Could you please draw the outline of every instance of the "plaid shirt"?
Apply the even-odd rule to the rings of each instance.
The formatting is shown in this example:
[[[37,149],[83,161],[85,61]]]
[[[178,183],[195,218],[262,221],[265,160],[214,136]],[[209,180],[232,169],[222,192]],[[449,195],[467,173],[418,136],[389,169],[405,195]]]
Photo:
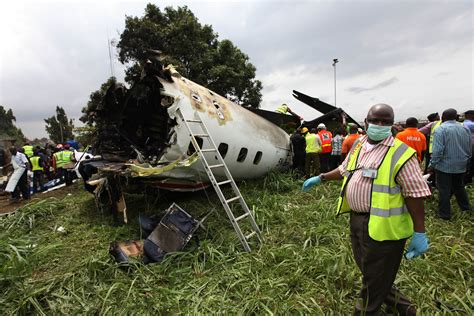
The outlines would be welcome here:
[[[432,195],[426,182],[422,177],[422,173],[415,154],[407,162],[400,170],[395,180],[400,186],[403,197],[410,197],[417,198],[426,197]],[[369,212],[370,208],[372,179],[362,176],[362,169],[355,170],[351,180],[347,183],[346,194],[346,199],[352,211],[359,212]],[[363,136],[360,141],[362,145],[357,163],[357,168],[367,168],[378,169],[384,158],[386,153],[390,147],[394,146],[394,138],[391,136],[371,148],[367,143],[367,136]],[[339,166],[339,170],[342,176],[346,172],[349,159],[351,155],[349,153],[343,163]]]
[[[331,155],[336,155],[340,156],[342,152],[342,144],[344,139],[343,138],[341,135],[337,135],[331,140],[332,146],[332,150]]]

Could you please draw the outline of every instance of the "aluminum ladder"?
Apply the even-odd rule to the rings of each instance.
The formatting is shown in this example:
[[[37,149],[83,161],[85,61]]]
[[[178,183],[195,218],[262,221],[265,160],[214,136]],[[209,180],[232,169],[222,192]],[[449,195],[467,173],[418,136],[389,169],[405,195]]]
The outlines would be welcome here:
[[[196,119],[185,119],[179,108],[176,113],[179,118],[187,129],[194,147],[217,194],[221,203],[225,210],[231,223],[233,226],[245,250],[250,253],[251,249],[248,242],[251,237],[256,236],[261,244],[261,231],[256,223],[253,215],[249,209],[222,157],[207,128],[197,112],[195,112]],[[250,224],[251,231],[245,235],[238,223],[246,218]],[[203,154],[208,152],[213,152],[218,161],[217,164],[210,165]],[[230,185],[235,195],[230,198],[226,198],[223,193],[221,187],[225,185]],[[242,215],[235,216],[229,204],[238,202],[242,211]],[[222,181],[218,182],[214,174],[214,170],[223,169],[225,174],[226,179]],[[202,139],[203,143],[202,147],[204,148],[204,139],[207,139],[211,148],[202,149],[197,140],[198,137]],[[197,133],[193,131],[197,130],[190,127],[194,124],[199,126],[202,132]]]

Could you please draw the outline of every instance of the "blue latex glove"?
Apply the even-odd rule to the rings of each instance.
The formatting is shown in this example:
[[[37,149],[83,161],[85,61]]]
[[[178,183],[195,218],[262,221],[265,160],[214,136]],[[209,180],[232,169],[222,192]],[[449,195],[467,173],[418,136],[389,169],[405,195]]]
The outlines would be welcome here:
[[[309,190],[312,186],[321,184],[322,180],[321,180],[320,176],[315,176],[317,177],[312,177],[306,180],[303,185],[302,187],[302,191],[305,192],[309,191]]]
[[[421,255],[422,254],[426,252],[428,248],[429,240],[425,233],[422,233],[414,232],[412,239],[405,255],[406,260],[407,259],[411,259]]]

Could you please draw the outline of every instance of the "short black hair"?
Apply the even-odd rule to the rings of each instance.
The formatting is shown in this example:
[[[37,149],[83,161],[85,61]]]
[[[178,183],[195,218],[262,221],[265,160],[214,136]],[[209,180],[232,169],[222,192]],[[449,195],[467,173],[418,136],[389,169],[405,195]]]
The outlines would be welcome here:
[[[456,120],[458,116],[456,110],[452,108],[445,110],[442,114],[442,119],[443,121]]]
[[[406,120],[406,127],[417,127],[418,125],[418,121],[415,117],[411,117]]]

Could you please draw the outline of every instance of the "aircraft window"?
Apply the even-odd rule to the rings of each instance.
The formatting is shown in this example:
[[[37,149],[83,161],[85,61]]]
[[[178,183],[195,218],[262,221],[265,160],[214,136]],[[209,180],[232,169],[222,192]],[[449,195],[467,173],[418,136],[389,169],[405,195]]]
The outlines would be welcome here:
[[[198,102],[202,102],[200,97],[197,93],[193,92],[191,94],[192,98]]]
[[[191,141],[190,142],[188,148],[187,155],[190,156],[196,152],[196,151]],[[203,143],[203,139],[199,137],[196,137],[196,141],[197,141],[199,147],[202,149]]]
[[[226,158],[225,157],[228,151],[228,144],[224,143],[220,143],[218,147],[218,150],[222,157],[222,158]]]
[[[241,149],[238,156],[237,161],[240,162],[241,162],[245,161],[248,151],[248,149],[246,148],[241,148]]]
[[[257,151],[257,152],[254,159],[253,164],[257,165],[261,160],[262,156],[262,152],[261,151]]]

